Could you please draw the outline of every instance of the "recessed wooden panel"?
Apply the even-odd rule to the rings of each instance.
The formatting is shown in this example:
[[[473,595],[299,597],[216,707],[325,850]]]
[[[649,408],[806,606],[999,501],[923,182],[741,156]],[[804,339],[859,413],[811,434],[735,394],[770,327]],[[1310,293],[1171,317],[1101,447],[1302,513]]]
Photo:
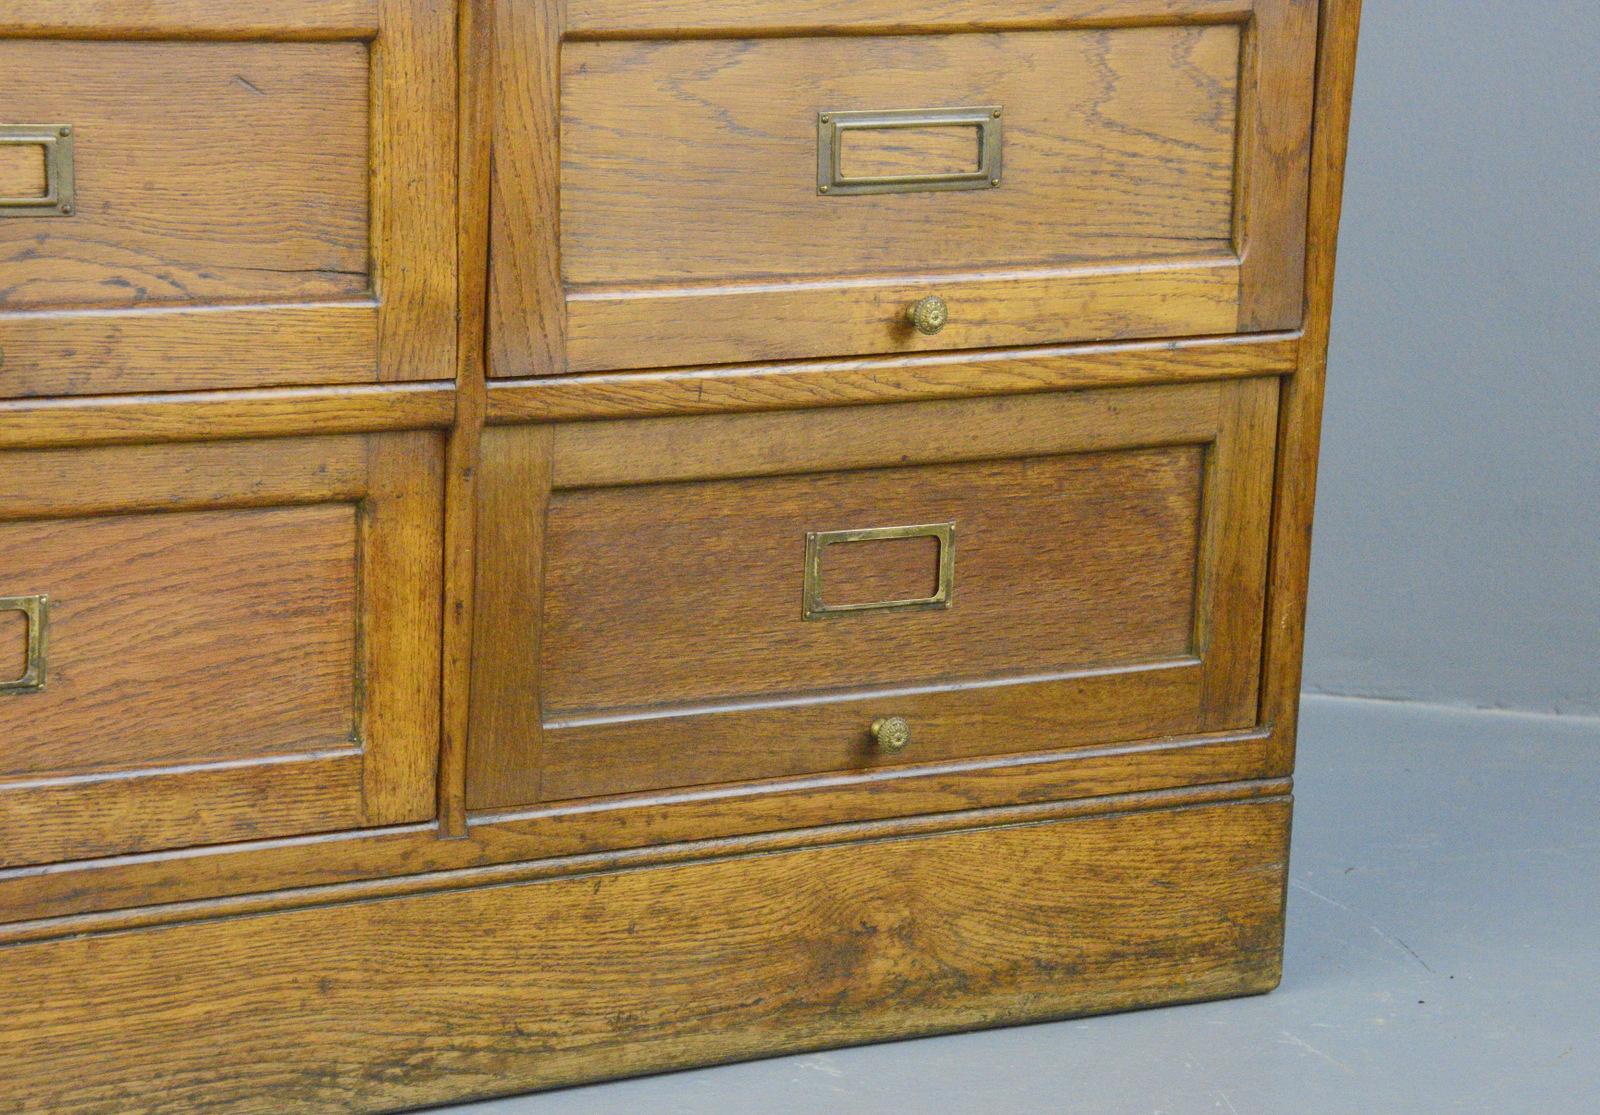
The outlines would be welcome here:
[[[151,514],[0,524],[0,585],[50,596],[49,685],[38,693],[0,702],[0,777],[78,773],[323,750],[349,745],[355,734],[358,605],[356,509],[350,504],[311,507]]]
[[[481,478],[494,526],[479,537],[480,624],[474,650],[471,799],[478,808],[968,759],[1254,725],[1275,380],[1258,381],[807,411],[583,423],[495,431]],[[923,603],[820,616],[807,597],[808,535],[902,527],[953,532],[950,606],[939,607],[940,549],[927,538],[835,542],[820,552],[821,600],[829,605]],[[893,754],[875,748],[868,728],[887,715],[911,721],[913,745]]]
[[[1282,798],[951,832],[918,838],[874,840],[512,885],[489,886],[21,945],[0,949],[0,978],[13,1006],[0,1017],[0,1108],[71,1115],[159,1105],[181,1110],[272,1113],[378,1112],[781,1052],[1270,990],[1279,979],[1289,803]]]
[[[422,820],[433,814],[438,731],[442,446],[433,432],[13,452],[0,464],[0,596],[48,598],[42,687],[0,692],[0,865],[29,864]],[[0,654],[14,630],[0,628]]]
[[[133,5],[105,0],[17,1],[0,14],[0,122],[71,129],[75,190],[70,211],[0,220],[0,399],[452,379],[456,370],[456,153],[455,6],[430,0],[269,0],[256,6],[207,0]],[[5,164],[0,179],[30,173]]]
[[[819,6],[784,0],[748,0],[667,12],[602,2],[502,6],[497,29],[505,92],[497,118],[491,374],[509,377],[879,353],[917,352],[1290,328],[1299,323],[1316,10],[1293,0],[1137,0],[1116,4],[1037,3],[1002,10],[949,2],[887,19],[881,5]],[[981,109],[999,134],[994,175],[974,189],[922,189],[901,179],[893,191],[853,192],[818,183],[819,134],[831,114]],[[946,124],[847,133],[840,156],[845,175],[930,176],[971,173],[979,163],[977,131]],[[936,293],[950,305],[949,325],[932,337],[906,326],[906,307]]]
[[[0,40],[0,104],[15,123],[65,123],[75,130],[77,208],[71,216],[0,221],[0,310],[48,306],[130,307],[166,303],[316,299],[361,293],[371,286],[369,239],[369,51],[362,42],[298,43],[91,42]]]
[[[547,720],[800,692],[889,685],[905,687],[1171,659],[1190,653],[1204,451],[1192,446],[1168,449],[556,493],[548,512],[543,660]],[[865,611],[804,621],[800,605],[806,533],[944,522],[956,524],[954,599],[949,609]],[[828,547],[822,571],[830,604],[884,602],[930,592],[889,564],[862,570],[869,557],[844,544]],[[876,546],[915,551],[910,542]],[[834,560],[857,565],[854,578]]]
[[[572,286],[965,272],[1080,262],[1231,254],[1240,38],[1238,27],[1223,25],[1025,33],[568,44],[563,55],[562,260],[565,279]],[[816,191],[816,113],[823,110],[915,109],[968,105],[1003,105],[1004,178],[998,190],[826,197]],[[925,138],[912,129],[852,134],[845,150],[852,174],[969,171],[977,156],[975,131],[956,158],[945,128]],[[943,143],[942,151],[910,150],[919,141]]]

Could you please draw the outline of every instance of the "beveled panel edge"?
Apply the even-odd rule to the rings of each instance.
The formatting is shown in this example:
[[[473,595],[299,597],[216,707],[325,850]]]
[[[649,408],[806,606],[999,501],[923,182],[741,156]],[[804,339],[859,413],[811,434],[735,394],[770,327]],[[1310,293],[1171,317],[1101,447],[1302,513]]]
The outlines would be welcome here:
[[[1157,24],[1236,23],[1249,19],[1260,0],[1030,0],[1009,5],[1006,14],[997,14],[993,5],[982,0],[956,0],[918,11],[887,0],[854,0],[850,3],[813,4],[786,21],[774,20],[761,5],[738,4],[735,0],[678,0],[642,6],[630,0],[568,0],[566,37],[573,40],[741,37],[788,37],[865,34],[923,34],[959,31],[1000,31],[1114,28]]]
[[[5,339],[0,377],[0,402],[61,397],[270,388],[374,383],[378,378],[380,305],[368,295],[344,300],[277,303],[162,304],[128,308],[36,308],[0,313],[0,334]]]
[[[601,373],[494,380],[489,383],[487,421],[496,425],[595,419],[782,410],[1173,383],[1293,374],[1299,354],[1299,333],[1285,332],[1189,339],[1047,346],[688,368],[622,373]]]
[[[189,442],[448,428],[456,418],[455,384],[445,381],[228,390],[214,391],[0,400],[0,450],[173,442]]]
[[[68,936],[95,935],[388,898],[414,896],[485,886],[606,873],[661,865],[705,863],[778,851],[802,850],[999,827],[1013,827],[1081,817],[1104,817],[1218,805],[1291,801],[1292,780],[1278,777],[1103,796],[955,810],[942,813],[833,823],[733,836],[683,840],[668,844],[611,851],[574,853],[534,860],[492,862],[488,864],[372,878],[357,882],[295,887],[266,893],[158,904],[101,912],[0,924],[0,949]],[[434,841],[441,846],[463,846],[464,841]]]
[[[302,906],[344,887],[387,889],[417,886],[414,877],[586,856],[628,864],[654,862],[666,847],[822,829],[841,824],[891,822],[986,809],[1074,801],[1087,812],[1108,811],[1125,795],[1198,792],[1194,788],[1255,782],[1263,777],[1271,732],[1252,730],[1109,746],[903,766],[870,772],[832,774],[556,803],[521,811],[474,813],[465,839],[441,839],[435,822],[0,870],[0,943],[79,932],[79,924],[120,924],[143,907],[208,907],[248,901],[253,909],[275,909],[299,891]],[[486,880],[464,876],[463,887]]]
[[[136,6],[114,0],[10,0],[0,23],[0,37],[139,40],[144,39],[284,41],[334,39],[372,39],[378,34],[380,0],[260,0],[248,5],[219,4],[211,0],[169,0]]]

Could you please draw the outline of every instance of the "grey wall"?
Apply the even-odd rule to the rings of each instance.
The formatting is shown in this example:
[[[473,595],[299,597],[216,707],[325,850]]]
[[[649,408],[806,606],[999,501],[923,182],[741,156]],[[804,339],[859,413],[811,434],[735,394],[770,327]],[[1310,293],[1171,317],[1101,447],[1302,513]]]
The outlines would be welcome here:
[[[1593,0],[1365,0],[1331,353],[1308,634],[1306,685],[1311,691],[1582,715],[1600,714],[1600,50],[1600,4]]]

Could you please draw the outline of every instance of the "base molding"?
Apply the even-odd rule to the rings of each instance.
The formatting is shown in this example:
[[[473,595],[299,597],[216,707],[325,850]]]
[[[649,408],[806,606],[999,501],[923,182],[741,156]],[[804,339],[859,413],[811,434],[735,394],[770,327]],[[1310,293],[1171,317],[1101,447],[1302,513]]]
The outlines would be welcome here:
[[[0,949],[0,978],[10,1006],[0,1024],[0,1109],[16,1112],[263,1112],[386,1111],[778,1053],[1268,991],[1279,979],[1290,799],[1277,796],[1104,814],[1019,819],[983,827],[872,836],[843,842],[324,905],[19,944]]]

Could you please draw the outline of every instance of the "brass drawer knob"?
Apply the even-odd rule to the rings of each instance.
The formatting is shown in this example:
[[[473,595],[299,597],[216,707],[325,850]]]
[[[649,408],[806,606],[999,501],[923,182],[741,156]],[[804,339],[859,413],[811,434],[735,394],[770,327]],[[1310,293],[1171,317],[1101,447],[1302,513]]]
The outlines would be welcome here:
[[[875,720],[871,727],[871,734],[876,744],[881,751],[892,754],[900,752],[908,746],[911,736],[909,724],[903,717],[892,716]]]
[[[939,296],[928,296],[913,304],[907,311],[907,321],[919,333],[929,336],[939,334],[949,321],[949,311],[947,303]]]

